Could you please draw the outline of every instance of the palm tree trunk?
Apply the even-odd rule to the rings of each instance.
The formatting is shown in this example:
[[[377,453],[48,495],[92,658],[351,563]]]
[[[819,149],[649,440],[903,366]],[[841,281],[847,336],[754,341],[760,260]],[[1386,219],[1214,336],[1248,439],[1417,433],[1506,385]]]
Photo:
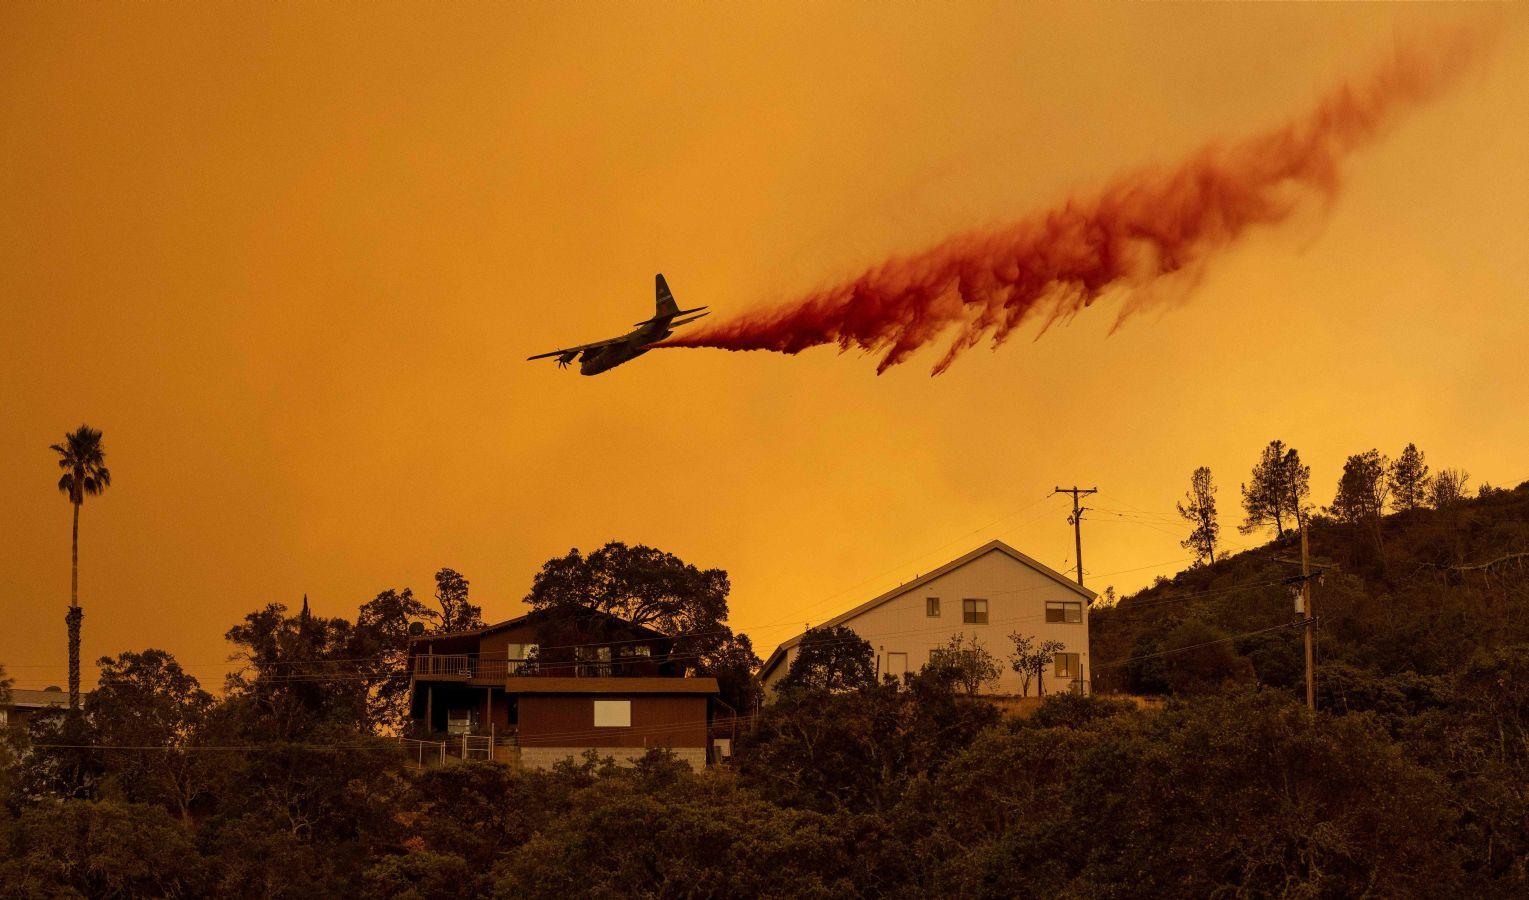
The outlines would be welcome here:
[[[81,612],[78,602],[78,540],[80,503],[74,503],[72,543],[71,598],[70,610],[66,617],[68,628],[68,652],[69,708],[76,711],[79,707],[80,669],[79,663]]]

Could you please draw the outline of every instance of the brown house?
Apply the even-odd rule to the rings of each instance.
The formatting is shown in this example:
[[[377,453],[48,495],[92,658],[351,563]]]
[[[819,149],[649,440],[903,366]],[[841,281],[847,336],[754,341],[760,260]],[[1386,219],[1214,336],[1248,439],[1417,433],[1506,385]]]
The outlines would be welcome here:
[[[415,637],[410,646],[412,732],[420,740],[462,741],[464,749],[477,742],[487,758],[518,758],[523,765],[545,768],[591,749],[625,763],[656,747],[668,748],[695,766],[706,764],[712,702],[719,689],[715,679],[680,677],[682,669],[670,660],[674,641],[654,630],[590,611],[573,620],[533,613],[471,631]]]
[[[517,702],[520,722],[517,737],[522,765],[546,769],[561,759],[578,756],[591,749],[621,761],[638,758],[652,748],[667,748],[698,769],[706,763],[712,698],[719,692],[714,678],[656,677],[575,677],[509,677],[506,690]]]

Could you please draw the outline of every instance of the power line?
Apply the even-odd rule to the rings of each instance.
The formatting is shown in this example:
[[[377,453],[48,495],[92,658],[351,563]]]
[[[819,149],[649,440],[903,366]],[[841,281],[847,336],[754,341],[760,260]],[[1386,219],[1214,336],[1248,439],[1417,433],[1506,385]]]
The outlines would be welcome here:
[[[257,673],[251,683],[272,682],[370,680],[407,677],[413,673],[407,670],[391,672],[359,672]],[[1116,607],[1123,612],[1244,592],[1260,587],[1283,584],[1284,579],[1273,579],[1193,592],[1185,594],[1136,601]],[[377,656],[327,659],[319,658],[281,661],[289,665],[333,665],[338,663],[382,661],[391,657]],[[687,652],[625,658],[653,663],[699,660],[704,655],[698,652]],[[891,632],[880,632],[873,637],[892,637],[949,630],[949,625],[941,624]],[[543,663],[561,667],[579,665],[622,664],[627,660],[619,658],[612,660],[558,660]],[[1006,624],[1043,619],[1046,614],[1042,612],[993,620],[987,624]],[[574,649],[609,646],[611,642],[587,642],[575,644],[551,645],[543,649]],[[1050,589],[1049,584],[1029,588],[1014,589],[1014,593]],[[717,631],[703,630],[681,634],[691,636],[721,633]],[[246,669],[229,674],[240,677]],[[449,656],[474,654],[443,654]],[[492,657],[485,657],[491,661],[498,661]]]
[[[54,749],[160,751],[229,751],[250,752],[294,749],[319,751],[366,750],[377,752],[392,752],[392,741],[405,739],[376,738],[373,742],[350,744],[329,744],[294,742],[235,745],[120,745],[41,743],[28,745],[35,748]],[[1287,628],[1309,626],[1315,620],[1304,619],[1299,621],[1279,624],[1182,647],[1091,665],[1094,670],[1116,667],[1130,663],[1193,651]],[[578,738],[603,735],[610,732],[594,728],[539,733],[526,736],[534,741]],[[646,734],[671,733],[681,729],[679,725],[651,725],[625,729],[622,734]],[[760,716],[751,714],[733,717],[733,721],[744,723],[751,722]],[[422,741],[418,743],[437,745],[443,742]],[[633,747],[632,749],[662,749]]]
[[[1222,638],[1173,649],[1135,656],[1104,663],[1093,663],[1092,669],[1110,668],[1133,662],[1191,651],[1281,629],[1309,625],[1313,620],[1306,619],[1296,622],[1283,623]]]
[[[1075,485],[1070,488],[1056,487],[1052,494],[1066,493],[1071,495],[1072,501],[1072,512],[1069,518],[1069,524],[1073,525],[1075,533],[1077,580],[1078,585],[1083,587],[1083,576],[1084,572],[1081,541],[1081,522],[1083,514],[1088,508],[1080,506],[1080,497],[1099,493],[1097,487],[1084,489]]]

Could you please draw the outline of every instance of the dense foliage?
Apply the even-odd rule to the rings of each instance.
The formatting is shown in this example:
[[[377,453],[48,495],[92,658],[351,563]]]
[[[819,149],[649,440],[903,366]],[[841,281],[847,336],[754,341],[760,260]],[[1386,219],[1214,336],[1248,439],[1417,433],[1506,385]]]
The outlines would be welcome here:
[[[1029,717],[1006,716],[970,688],[990,675],[991,660],[961,644],[900,684],[864,677],[864,649],[844,635],[821,634],[790,689],[762,711],[737,746],[734,764],[697,773],[658,750],[630,769],[592,758],[539,773],[483,762],[415,770],[388,740],[387,672],[364,659],[433,616],[398,592],[371,601],[353,623],[268,606],[228,633],[249,663],[214,700],[164,652],[146,651],[103,660],[103,681],[80,714],[36,718],[24,746],[6,749],[0,817],[0,896],[467,897],[977,896],[1512,896],[1529,890],[1529,623],[1523,613],[1529,582],[1529,485],[1431,509],[1417,507],[1371,522],[1310,518],[1312,555],[1327,574],[1314,592],[1321,621],[1319,714],[1300,702],[1301,658],[1288,578],[1300,550],[1295,536],[1191,570],[1092,614],[1095,685],[1138,697],[1052,695]],[[609,593],[663,596],[663,586]]]

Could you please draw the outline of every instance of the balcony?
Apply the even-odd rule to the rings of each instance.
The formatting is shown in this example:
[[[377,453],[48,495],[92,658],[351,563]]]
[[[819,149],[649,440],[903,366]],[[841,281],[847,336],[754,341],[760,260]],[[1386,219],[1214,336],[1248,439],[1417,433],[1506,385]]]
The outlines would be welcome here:
[[[527,659],[482,658],[476,654],[420,654],[412,658],[412,674],[414,678],[424,680],[501,685],[509,675],[518,674],[527,669]]]
[[[503,685],[509,676],[535,676],[595,678],[622,677],[661,677],[667,674],[661,660],[648,656],[621,656],[614,660],[603,658],[584,660],[533,660],[484,657],[470,653],[448,654],[417,654],[412,659],[411,675],[417,680],[483,685]]]

